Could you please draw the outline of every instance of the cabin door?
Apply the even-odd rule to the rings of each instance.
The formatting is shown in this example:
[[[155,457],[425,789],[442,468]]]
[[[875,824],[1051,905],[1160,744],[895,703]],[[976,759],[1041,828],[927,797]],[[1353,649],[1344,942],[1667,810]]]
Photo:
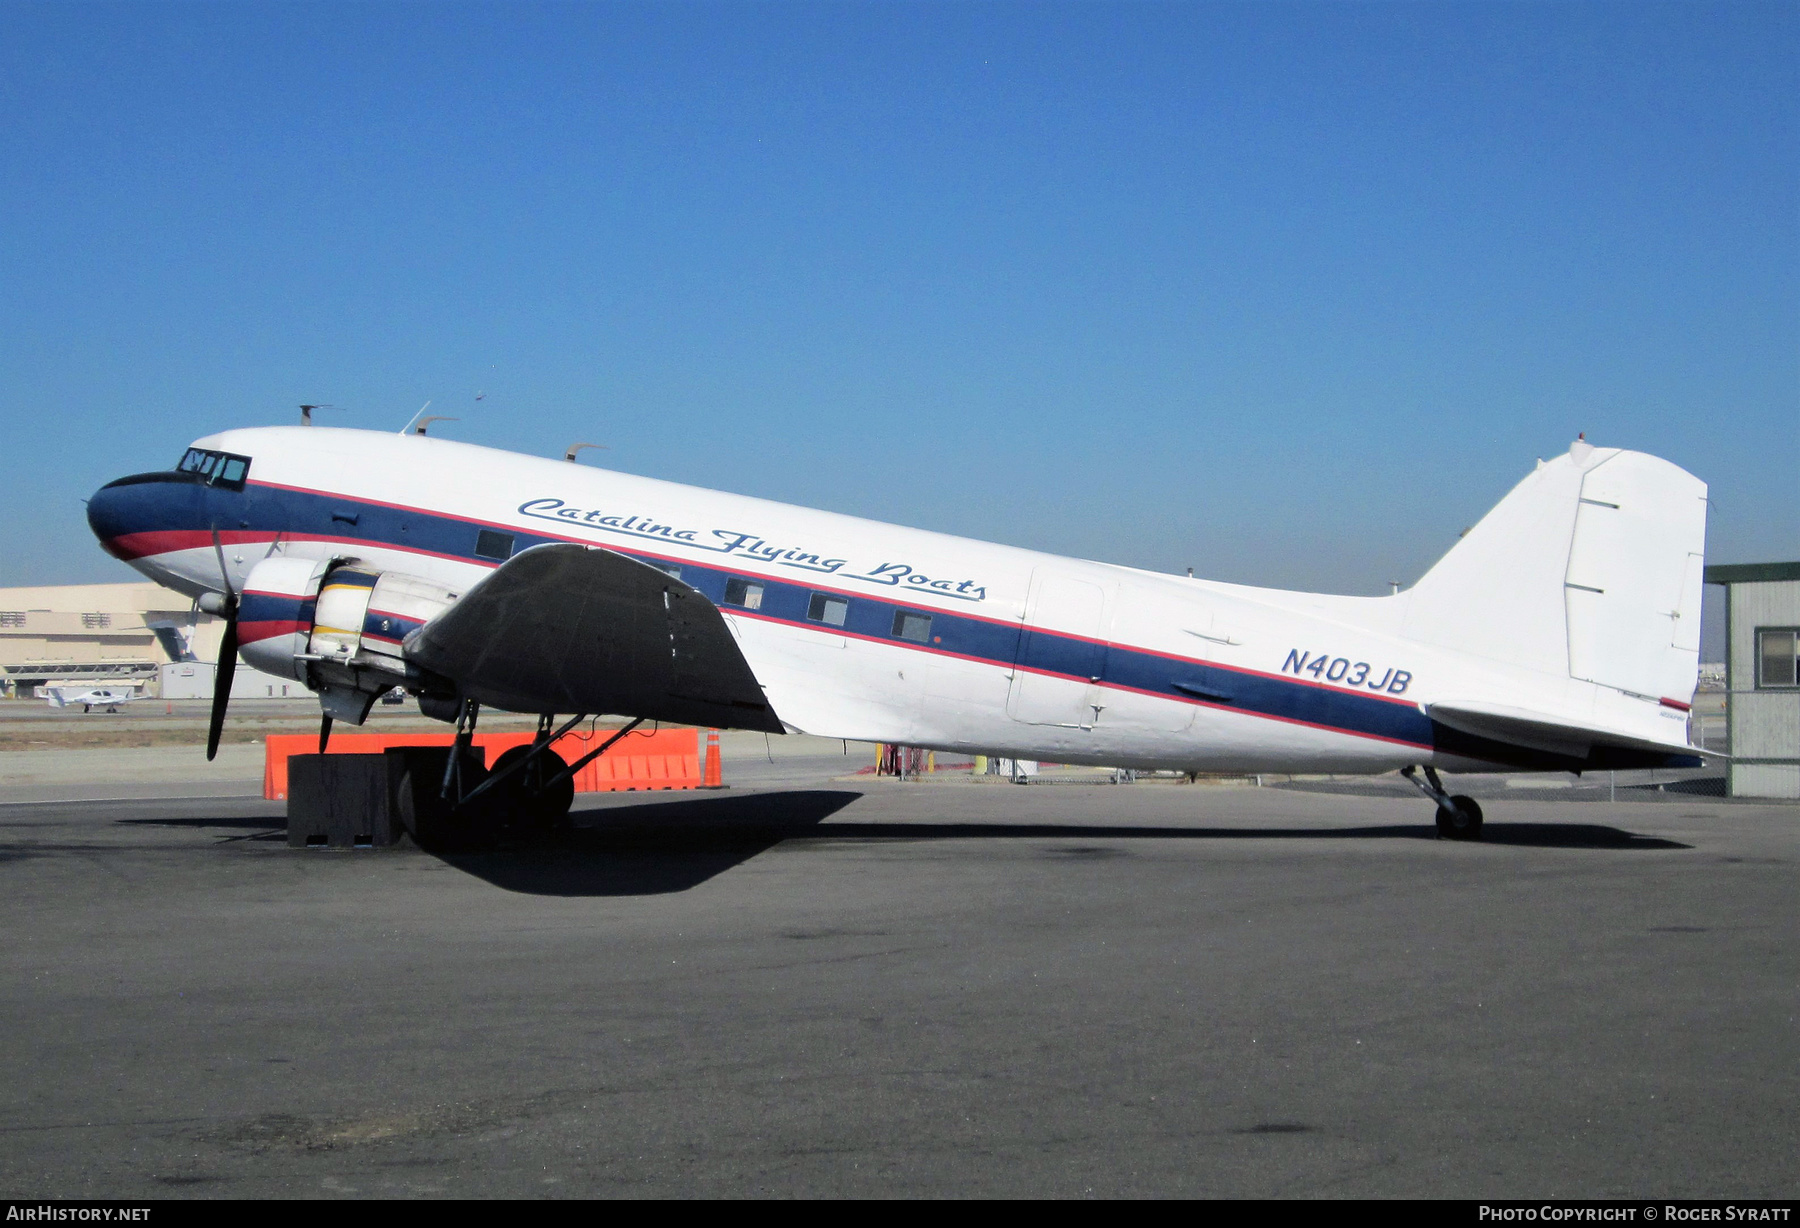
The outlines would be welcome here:
[[[1097,683],[1105,674],[1108,653],[1107,642],[1115,588],[1064,575],[1044,567],[1033,572],[1006,710],[1013,719],[1029,724],[1091,729],[1100,721],[1107,699]]]

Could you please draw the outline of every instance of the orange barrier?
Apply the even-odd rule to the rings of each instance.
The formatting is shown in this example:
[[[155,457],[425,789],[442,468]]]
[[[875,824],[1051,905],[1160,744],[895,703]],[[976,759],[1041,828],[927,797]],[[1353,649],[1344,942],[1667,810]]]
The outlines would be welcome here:
[[[697,729],[682,728],[630,733],[599,758],[583,767],[573,778],[576,792],[693,789],[701,784]],[[317,734],[269,735],[265,743],[264,798],[285,801],[288,789],[288,759],[291,755],[317,753]],[[450,746],[455,735],[448,733],[333,733],[329,743],[329,754],[377,754],[396,746]],[[556,743],[554,750],[570,763],[600,746],[617,729],[574,730]],[[473,740],[490,765],[511,747],[531,744],[535,735],[527,731],[503,733],[477,733]]]

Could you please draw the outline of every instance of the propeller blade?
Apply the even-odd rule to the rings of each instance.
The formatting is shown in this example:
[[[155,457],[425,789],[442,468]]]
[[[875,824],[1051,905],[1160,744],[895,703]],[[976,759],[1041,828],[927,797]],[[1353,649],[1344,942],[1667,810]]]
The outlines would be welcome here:
[[[237,660],[239,598],[233,587],[223,551],[221,534],[216,524],[212,528],[212,539],[219,566],[224,594],[224,610],[225,626],[216,670],[214,691],[209,722],[206,759],[210,762],[216,757]]]
[[[329,739],[333,724],[333,717],[328,714],[322,714],[319,737],[318,754],[326,754]]]
[[[218,659],[209,725],[206,758],[211,762],[216,756],[237,662],[238,628],[236,603],[234,599],[229,606]]]

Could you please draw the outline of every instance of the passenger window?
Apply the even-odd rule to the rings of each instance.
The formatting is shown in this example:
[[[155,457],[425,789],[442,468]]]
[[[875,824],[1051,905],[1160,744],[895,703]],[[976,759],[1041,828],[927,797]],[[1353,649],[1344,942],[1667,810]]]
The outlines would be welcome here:
[[[810,620],[834,626],[842,627],[846,620],[848,604],[846,599],[832,596],[822,593],[813,593],[809,605],[808,616]]]
[[[514,538],[512,534],[491,530],[481,530],[478,535],[475,552],[480,557],[502,561],[510,557],[514,547]]]
[[[681,576],[681,567],[677,564],[650,560],[646,560],[650,565],[673,579],[680,580]]]
[[[751,610],[761,609],[764,587],[761,583],[738,578],[729,578],[726,586],[725,603]]]
[[[896,612],[893,623],[892,634],[896,637],[921,643],[929,642],[931,620],[930,616],[901,610]]]

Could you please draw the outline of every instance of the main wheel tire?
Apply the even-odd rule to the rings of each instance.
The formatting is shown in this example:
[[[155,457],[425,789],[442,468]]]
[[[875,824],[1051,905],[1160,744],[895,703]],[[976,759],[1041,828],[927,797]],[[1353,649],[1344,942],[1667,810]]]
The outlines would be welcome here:
[[[546,789],[544,784],[566,769],[567,762],[553,751],[546,750],[531,760],[524,769],[493,791],[501,795],[495,802],[505,821],[514,832],[527,838],[537,837],[563,828],[573,801],[574,785],[572,778],[560,781],[552,788]],[[516,746],[502,753],[493,766],[493,773],[505,771],[529,754],[529,746]]]
[[[415,776],[415,769],[407,769],[398,781],[396,802],[401,822],[420,847],[432,852],[462,852],[477,851],[491,847],[498,836],[497,816],[483,797],[472,806],[454,807],[440,796],[441,778],[434,772]],[[472,791],[485,778],[486,772],[465,770],[463,789]]]
[[[395,789],[395,806],[398,819],[406,831],[421,848],[434,849],[443,830],[450,809],[437,796],[436,782],[426,779],[427,774],[409,767],[401,774]]]
[[[1465,795],[1454,795],[1449,799],[1456,809],[1452,810],[1441,806],[1437,809],[1436,822],[1439,837],[1447,839],[1472,841],[1481,839],[1483,816],[1480,806],[1471,798]]]
[[[575,790],[574,780],[572,776],[561,781],[553,788],[540,793],[538,804],[549,829],[554,832],[567,832],[571,826],[570,816]],[[542,779],[547,780],[564,771],[568,766],[566,761],[554,751],[548,751],[539,759],[543,766]]]

